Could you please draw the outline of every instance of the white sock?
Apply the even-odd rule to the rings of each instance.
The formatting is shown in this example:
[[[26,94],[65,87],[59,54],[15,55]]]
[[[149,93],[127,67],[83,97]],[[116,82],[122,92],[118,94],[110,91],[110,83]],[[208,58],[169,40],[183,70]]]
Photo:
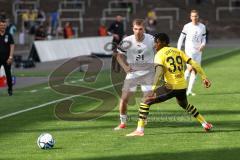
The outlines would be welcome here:
[[[137,131],[142,132],[144,132],[144,127],[137,127]]]
[[[206,127],[207,123],[206,121],[201,124],[203,125],[201,126]]]
[[[121,124],[126,124],[127,122],[127,115],[120,115],[120,118]]]
[[[190,73],[188,69],[186,69],[184,73],[184,76],[185,80],[188,80]]]
[[[144,132],[145,120],[140,119],[142,120],[140,120],[139,118],[137,129],[137,131],[142,132]]]
[[[189,83],[187,93],[191,93],[192,91],[193,86],[195,82],[196,76],[196,74],[192,72],[191,72],[189,80]]]

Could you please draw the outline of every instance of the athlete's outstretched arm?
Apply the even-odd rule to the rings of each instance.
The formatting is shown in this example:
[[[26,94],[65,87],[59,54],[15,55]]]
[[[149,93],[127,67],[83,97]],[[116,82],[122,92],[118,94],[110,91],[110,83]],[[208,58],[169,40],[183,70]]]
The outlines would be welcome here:
[[[160,86],[164,85],[164,83],[162,79],[163,79],[163,77],[164,73],[163,75],[164,70],[163,72],[163,66],[161,65],[156,65],[155,68],[155,74],[153,83],[152,88],[153,92],[154,91],[156,90],[158,86]]]
[[[188,63],[188,64],[192,65],[192,66],[200,75],[206,88],[209,88],[211,85],[210,79],[209,81],[205,73],[201,67],[198,63],[191,59],[190,59]]]

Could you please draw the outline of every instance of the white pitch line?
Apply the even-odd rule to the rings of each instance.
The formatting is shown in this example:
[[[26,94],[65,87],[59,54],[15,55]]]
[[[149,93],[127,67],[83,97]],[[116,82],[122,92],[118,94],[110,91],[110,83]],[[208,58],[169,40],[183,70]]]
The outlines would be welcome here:
[[[97,90],[102,90],[107,89],[113,87],[113,85],[110,85],[103,87],[95,89],[95,90],[90,91],[77,95],[75,95],[63,98],[57,100],[51,101],[47,103],[46,103],[36,106],[26,109],[15,112],[2,116],[0,116],[0,120],[10,117],[26,112],[36,109],[44,107],[55,103],[70,99],[76,97],[91,93],[95,92]],[[118,85],[122,83],[117,83],[119,84],[115,84]]]
[[[32,90],[28,92],[33,93],[38,92],[38,90],[37,90]]]
[[[67,100],[72,98],[84,95],[89,93],[93,93],[95,91],[90,91],[79,95],[75,95],[71,96],[56,100],[46,103],[36,106],[26,109],[15,112],[2,116],[0,116],[0,120],[3,119],[16,115],[26,112],[36,109],[44,107],[48,105],[63,101],[63,100]],[[216,54],[216,57],[229,53],[232,52],[236,50],[239,50],[239,48],[236,48],[229,51],[225,52],[224,52],[217,56]],[[102,90],[107,89],[112,87],[114,85],[109,85],[101,88],[95,89],[98,90]],[[215,57],[215,56],[211,57],[208,57],[208,59],[211,58]],[[120,84],[115,84],[117,85],[121,84],[119,83]],[[205,60],[207,59],[202,59]],[[80,80],[82,80],[81,78]]]
[[[76,83],[78,82],[74,80],[69,83]]]

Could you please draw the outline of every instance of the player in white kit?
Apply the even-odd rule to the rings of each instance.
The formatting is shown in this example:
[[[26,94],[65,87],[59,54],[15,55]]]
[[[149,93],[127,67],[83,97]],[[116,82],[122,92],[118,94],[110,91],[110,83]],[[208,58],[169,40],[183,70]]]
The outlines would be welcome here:
[[[191,58],[201,65],[202,52],[206,44],[206,29],[205,25],[199,22],[199,14],[197,10],[192,10],[190,14],[190,16],[191,22],[185,24],[178,40],[177,48],[181,50],[182,45],[185,38],[185,53]],[[189,82],[186,95],[193,95],[191,96],[197,95],[191,91],[195,82],[197,72],[189,65],[187,65],[187,68],[185,72],[185,77],[186,81],[189,77]]]
[[[140,85],[142,91],[146,96],[152,89],[151,85],[153,80],[154,74],[154,56],[155,52],[154,45],[154,37],[149,34],[144,33],[145,29],[144,20],[140,19],[135,19],[133,22],[133,30],[134,34],[130,36],[124,38],[118,50],[117,59],[119,63],[124,70],[127,74],[123,85],[121,98],[119,106],[120,118],[121,123],[116,127],[115,126],[114,130],[118,130],[126,128],[127,116],[127,107],[129,98],[136,90],[138,85]]]

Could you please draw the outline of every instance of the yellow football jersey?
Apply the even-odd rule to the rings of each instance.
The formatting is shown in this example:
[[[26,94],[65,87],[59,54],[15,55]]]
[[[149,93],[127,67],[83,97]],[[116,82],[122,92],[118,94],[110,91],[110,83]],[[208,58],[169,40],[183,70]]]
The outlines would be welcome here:
[[[170,85],[172,89],[183,89],[187,88],[187,83],[184,77],[185,64],[191,61],[193,63],[190,63],[200,74],[203,79],[207,77],[199,65],[189,58],[184,52],[173,47],[165,47],[161,49],[160,49],[155,56],[155,57],[154,61],[155,65],[159,65],[163,66],[164,74],[164,79],[166,83]]]

